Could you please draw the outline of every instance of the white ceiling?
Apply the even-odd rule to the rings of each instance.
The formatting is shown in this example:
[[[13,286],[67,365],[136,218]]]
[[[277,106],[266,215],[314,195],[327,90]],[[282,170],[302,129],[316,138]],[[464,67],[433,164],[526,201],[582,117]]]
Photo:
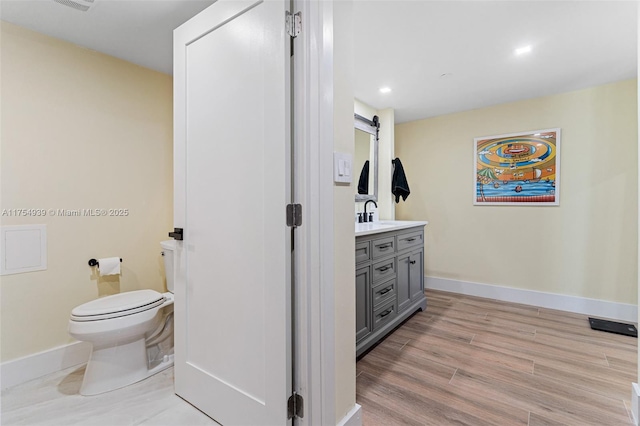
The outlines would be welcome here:
[[[406,1],[354,0],[355,94],[358,99],[378,109],[395,108],[396,122],[403,122],[517,100],[553,94],[635,77],[637,73],[637,1]],[[166,73],[172,73],[172,30],[210,4],[214,0],[96,0],[89,11],[81,12],[50,0],[1,0],[0,19]],[[531,54],[516,57],[513,50],[524,45],[532,45]],[[378,93],[381,86],[390,86],[391,94]]]
[[[360,0],[355,2],[355,65],[356,73],[355,94],[358,99],[378,109],[394,107],[396,122],[403,122],[523,99],[537,97],[637,77],[637,1],[370,1]],[[524,45],[532,45],[532,53],[516,57],[513,50]],[[385,95],[377,90],[388,85],[393,91]]]
[[[57,38],[141,65],[168,74],[172,74],[173,30],[211,4],[215,0],[94,0],[89,11],[83,12],[50,0],[0,0],[0,19]],[[90,4],[83,0],[76,0],[81,4]]]

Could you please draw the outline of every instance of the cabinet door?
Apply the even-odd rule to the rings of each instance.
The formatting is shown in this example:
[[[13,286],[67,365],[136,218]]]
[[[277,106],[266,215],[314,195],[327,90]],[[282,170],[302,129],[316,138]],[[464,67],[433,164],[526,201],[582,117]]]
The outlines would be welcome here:
[[[372,264],[372,280],[375,284],[395,277],[396,273],[395,258],[391,258]]]
[[[414,301],[424,296],[424,284],[423,249],[411,252],[409,259],[409,289],[410,299]]]
[[[405,253],[398,256],[397,261],[397,278],[398,312],[402,312],[409,306],[411,301],[410,284],[411,277],[410,273],[411,269],[411,253]]]
[[[356,275],[355,279],[356,285],[356,342],[360,341],[370,333],[372,329],[371,318],[371,294],[370,290],[371,286],[371,274],[370,265],[356,270]]]
[[[396,290],[397,284],[395,278],[388,281],[378,284],[372,285],[372,305],[374,309],[378,307],[383,304],[385,304],[390,300],[396,300]]]
[[[402,251],[409,248],[417,246],[422,246],[423,242],[424,234],[422,230],[416,231],[399,235],[397,237],[397,250]]]
[[[371,245],[371,241],[360,241],[356,243],[355,256],[356,260],[356,264],[370,260],[371,254],[370,249]]]
[[[395,252],[395,236],[389,236],[377,239],[372,241],[372,258],[375,259],[390,255]]]

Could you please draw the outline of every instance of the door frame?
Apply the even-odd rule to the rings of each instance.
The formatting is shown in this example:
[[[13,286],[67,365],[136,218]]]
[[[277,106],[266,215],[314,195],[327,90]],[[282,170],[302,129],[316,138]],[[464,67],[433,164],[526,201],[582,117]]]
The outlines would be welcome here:
[[[333,96],[333,4],[329,1],[313,1],[293,0],[293,11],[302,14],[302,31],[294,41],[294,92],[293,111],[295,118],[293,136],[296,166],[293,172],[295,183],[294,202],[302,204],[303,208],[302,226],[296,230],[295,244],[296,288],[294,301],[296,305],[294,328],[296,346],[294,380],[294,390],[305,398],[304,416],[295,422],[300,425],[336,424],[335,401],[335,338],[333,220]]]
[[[291,302],[295,305],[293,330],[295,334],[294,377],[294,391],[304,396],[304,415],[293,423],[300,425],[336,424],[335,310],[333,209],[333,110],[333,2],[320,0],[293,0],[293,12],[301,12],[303,31],[294,40],[294,90],[292,110],[295,117],[293,136],[295,166],[291,174],[295,184],[294,202],[303,205],[302,225],[295,231],[295,299]],[[184,153],[177,151],[174,155],[174,162],[185,163]],[[174,222],[184,222],[182,211],[174,211]],[[183,178],[174,178],[174,185],[184,185]]]

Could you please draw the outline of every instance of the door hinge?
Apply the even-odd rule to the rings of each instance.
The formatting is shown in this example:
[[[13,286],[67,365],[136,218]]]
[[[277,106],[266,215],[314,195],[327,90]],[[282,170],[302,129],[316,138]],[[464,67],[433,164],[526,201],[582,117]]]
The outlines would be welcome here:
[[[288,10],[286,13],[286,30],[290,37],[293,38],[297,37],[301,31],[301,12],[298,12],[292,15]]]
[[[286,207],[286,225],[290,227],[297,227],[302,225],[302,208],[301,204],[288,204]]]
[[[294,392],[289,398],[287,402],[288,419],[299,418],[303,418],[304,412],[303,410],[304,406],[304,401],[302,396]]]

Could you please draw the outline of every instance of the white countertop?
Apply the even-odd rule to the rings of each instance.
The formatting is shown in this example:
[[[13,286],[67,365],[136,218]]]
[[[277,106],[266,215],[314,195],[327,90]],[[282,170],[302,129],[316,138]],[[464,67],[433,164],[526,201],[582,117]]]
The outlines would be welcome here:
[[[423,225],[427,225],[428,221],[397,221],[384,220],[376,222],[360,223],[355,223],[355,237],[359,236],[391,231]]]

